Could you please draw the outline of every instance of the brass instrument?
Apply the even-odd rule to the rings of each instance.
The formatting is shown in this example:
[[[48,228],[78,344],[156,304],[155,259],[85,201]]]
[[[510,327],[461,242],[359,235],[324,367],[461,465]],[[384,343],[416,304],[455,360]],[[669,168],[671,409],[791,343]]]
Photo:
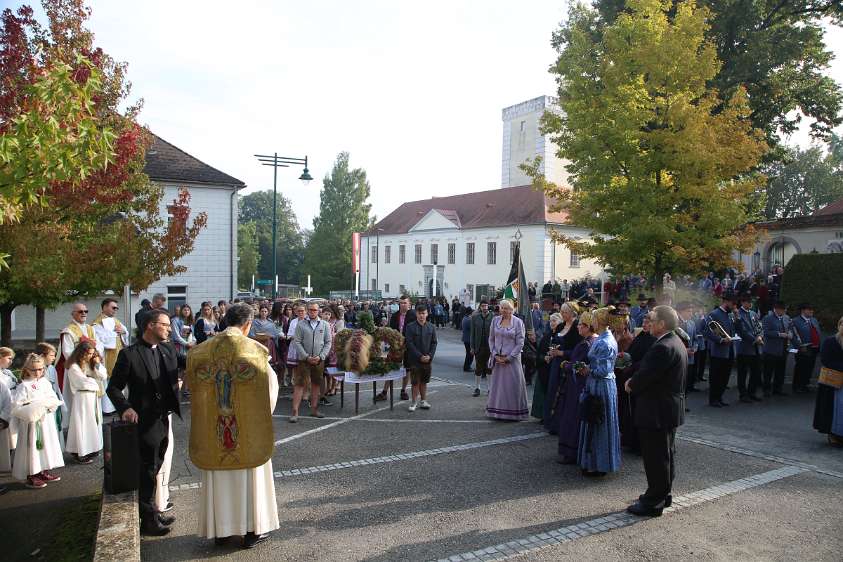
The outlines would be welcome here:
[[[763,331],[763,327],[759,317],[751,311],[749,313],[753,335],[755,339],[756,345],[760,347],[764,345]]]
[[[710,320],[708,323],[709,330],[716,335],[724,339],[727,338],[732,338],[718,321],[714,320]]]
[[[803,342],[792,320],[787,316],[787,322],[786,331],[791,335],[790,344],[790,349],[797,352],[802,351],[810,345]]]

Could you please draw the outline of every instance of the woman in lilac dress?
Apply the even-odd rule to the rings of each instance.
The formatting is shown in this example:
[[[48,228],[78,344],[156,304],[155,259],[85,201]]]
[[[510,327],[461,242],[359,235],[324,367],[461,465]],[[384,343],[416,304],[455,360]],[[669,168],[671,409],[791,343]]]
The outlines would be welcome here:
[[[581,402],[589,395],[597,397],[602,403],[602,416],[596,423],[580,422],[580,432],[578,446],[578,462],[585,476],[603,476],[608,472],[617,472],[621,465],[621,456],[617,406],[617,392],[614,371],[614,367],[618,352],[616,340],[608,328],[610,311],[605,307],[594,312],[592,322],[597,336],[590,348],[588,355],[589,366],[583,368],[587,379]]]
[[[580,317],[577,327],[579,335],[582,339],[571,352],[569,360],[564,363],[562,369],[562,385],[561,395],[558,406],[558,433],[559,437],[558,450],[560,464],[575,464],[577,459],[580,428],[579,411],[579,400],[585,386],[587,377],[584,370],[574,370],[574,365],[579,362],[587,363],[589,350],[593,341],[596,337],[592,325],[592,312],[586,311]]]
[[[489,378],[489,394],[486,411],[488,417],[506,420],[526,420],[528,416],[527,394],[525,381],[521,363],[521,352],[524,344],[525,330],[523,322],[513,314],[514,310],[513,302],[503,299],[499,304],[501,314],[492,320],[489,339],[489,345],[491,353],[492,372]]]

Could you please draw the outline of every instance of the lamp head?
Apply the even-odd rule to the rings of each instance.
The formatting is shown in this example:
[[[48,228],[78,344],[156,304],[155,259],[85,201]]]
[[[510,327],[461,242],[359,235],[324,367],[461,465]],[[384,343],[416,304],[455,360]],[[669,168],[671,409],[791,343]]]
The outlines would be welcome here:
[[[313,179],[309,172],[309,168],[305,167],[303,172],[299,178],[305,185],[308,185]]]

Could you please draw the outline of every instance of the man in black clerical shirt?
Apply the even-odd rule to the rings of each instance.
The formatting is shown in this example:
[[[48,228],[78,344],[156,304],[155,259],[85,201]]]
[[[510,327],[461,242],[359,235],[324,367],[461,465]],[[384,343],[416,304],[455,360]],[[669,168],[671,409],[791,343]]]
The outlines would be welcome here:
[[[165,310],[153,309],[144,316],[141,327],[141,337],[133,344],[120,351],[106,392],[124,422],[138,423],[139,465],[139,505],[142,533],[148,535],[163,535],[169,533],[169,526],[176,519],[172,516],[166,516],[159,512],[154,500],[156,476],[162,464],[168,444],[169,416],[173,412],[180,416],[180,409],[178,399],[178,370],[185,367],[185,359],[177,353],[170,339],[170,319]],[[127,385],[129,389],[129,400],[125,398],[123,391]]]

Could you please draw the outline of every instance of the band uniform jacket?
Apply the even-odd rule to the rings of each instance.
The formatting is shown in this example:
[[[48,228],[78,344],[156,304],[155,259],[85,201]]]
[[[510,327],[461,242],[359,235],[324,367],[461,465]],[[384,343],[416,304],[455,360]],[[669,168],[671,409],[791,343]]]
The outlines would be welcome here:
[[[171,412],[175,413],[181,417],[178,396],[178,371],[186,367],[185,356],[180,356],[171,342],[162,342],[156,345],[161,357],[159,366],[153,365],[152,361],[155,356],[148,344],[140,340],[121,350],[119,354],[107,388],[106,393],[120,415],[130,407],[136,411],[139,417],[140,431],[143,432],[148,420],[150,422]],[[127,385],[129,389],[129,400],[124,397],[123,390]],[[155,377],[163,378],[163,384],[159,385]]]
[[[643,358],[635,374],[630,380],[631,390],[636,399],[636,406],[634,410],[634,425],[639,428],[669,430],[684,424],[685,397],[683,392],[687,368],[687,352],[686,347],[674,332],[669,332],[653,344]]]
[[[709,344],[709,353],[712,358],[733,359],[735,356],[734,342],[725,343],[721,343],[721,337],[710,330],[707,320],[703,332]],[[721,307],[717,307],[708,315],[708,320],[717,321],[723,328],[729,336],[734,337],[736,333],[731,313],[724,311]]]

